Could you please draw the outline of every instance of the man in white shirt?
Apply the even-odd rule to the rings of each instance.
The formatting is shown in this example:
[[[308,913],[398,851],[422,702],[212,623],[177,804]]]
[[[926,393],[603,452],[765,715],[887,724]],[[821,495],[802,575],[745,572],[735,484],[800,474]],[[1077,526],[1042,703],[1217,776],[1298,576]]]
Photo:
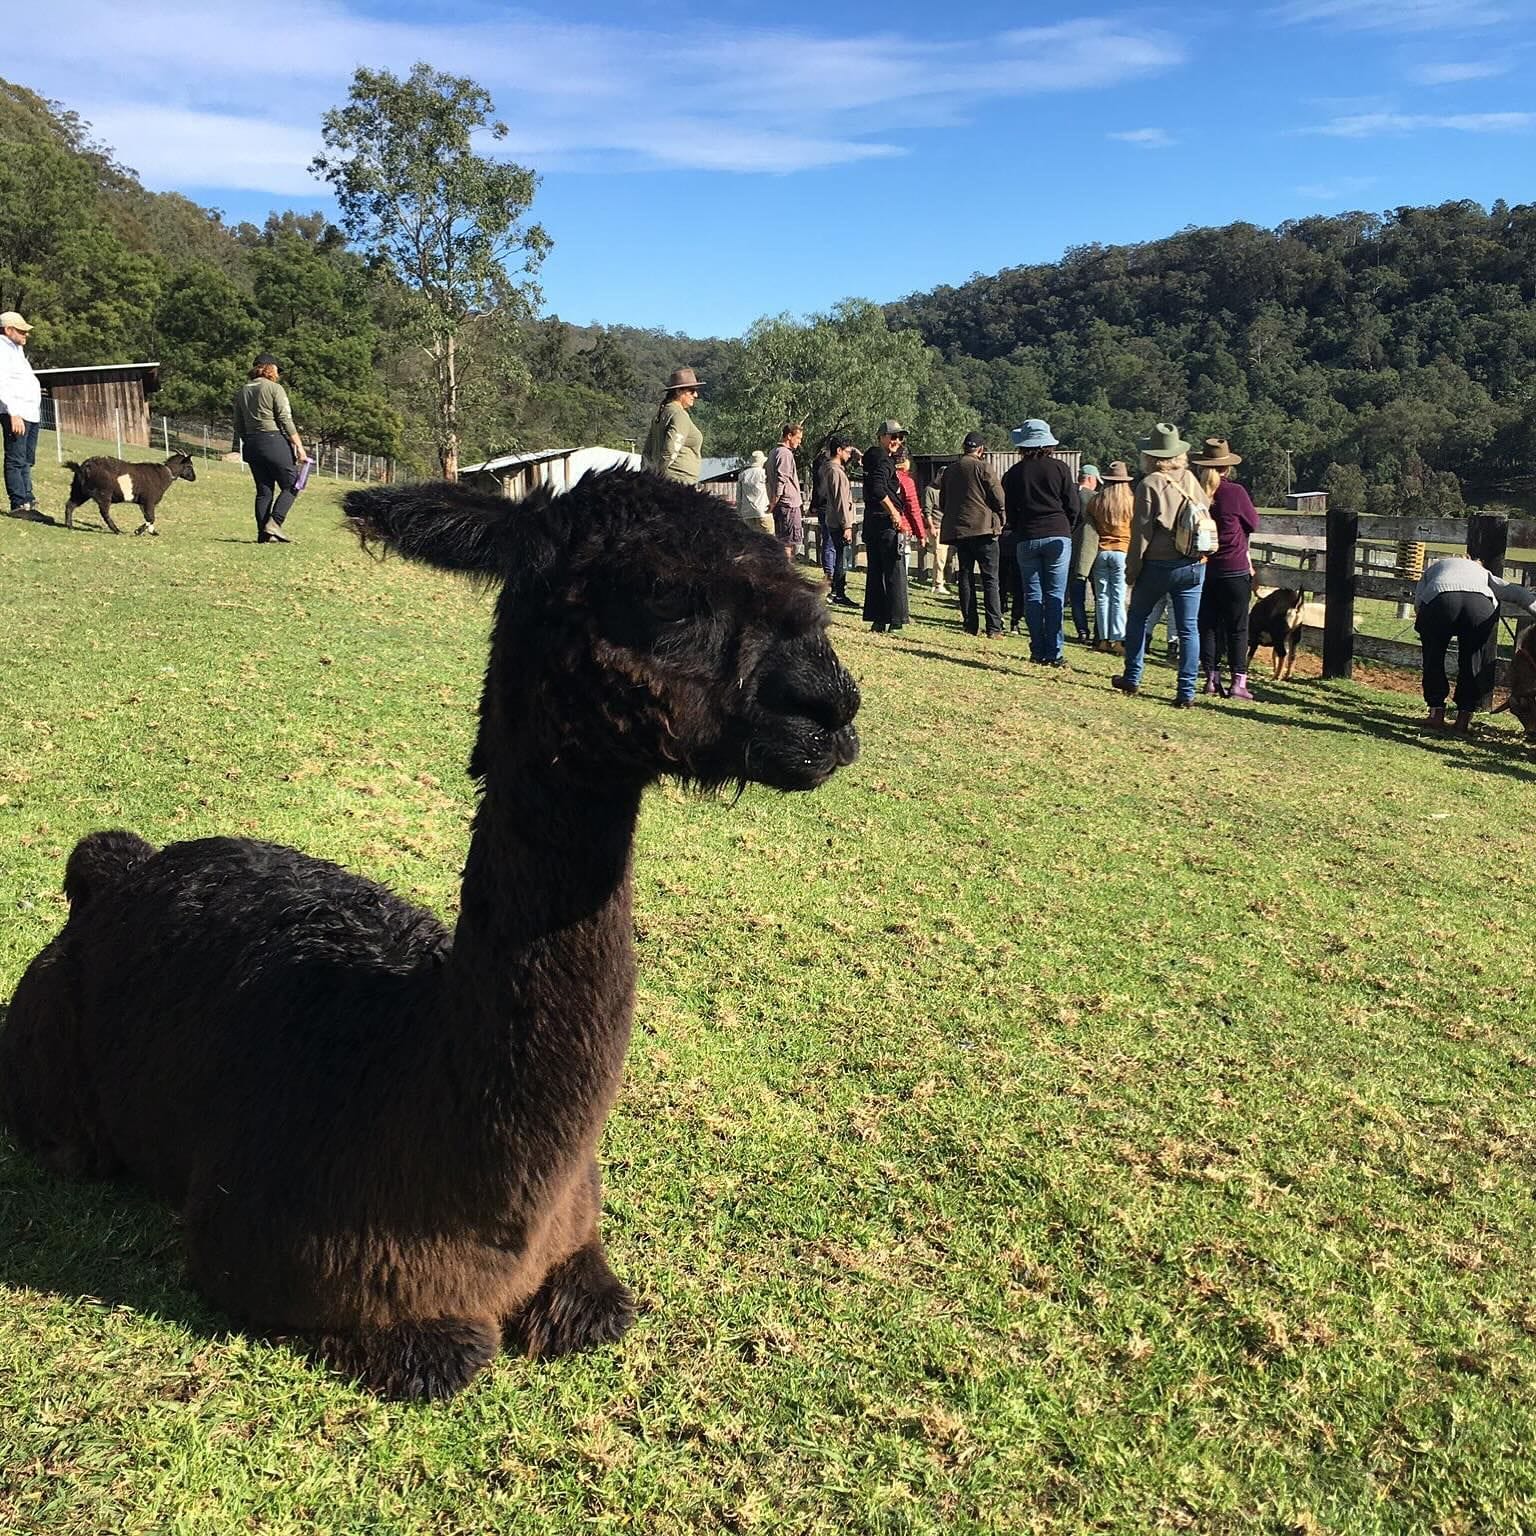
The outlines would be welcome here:
[[[41,389],[24,351],[32,327],[17,311],[0,312],[0,421],[4,442],[4,478],[11,516],[35,518],[41,515],[33,493],[31,473],[35,460],[41,410]]]

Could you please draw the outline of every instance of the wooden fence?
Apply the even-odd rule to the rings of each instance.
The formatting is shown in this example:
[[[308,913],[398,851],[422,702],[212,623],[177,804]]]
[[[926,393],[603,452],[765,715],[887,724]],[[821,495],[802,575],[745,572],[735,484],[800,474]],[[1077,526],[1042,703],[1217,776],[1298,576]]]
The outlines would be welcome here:
[[[1410,606],[1417,581],[1402,575],[1372,573],[1369,548],[1406,542],[1460,546],[1495,574],[1506,575],[1506,552],[1512,548],[1536,549],[1536,521],[1512,521],[1492,514],[1475,514],[1465,519],[1426,519],[1366,516],[1336,507],[1323,516],[1300,514],[1265,514],[1254,542],[1256,553],[1270,553],[1270,559],[1255,559],[1255,581],[1268,586],[1285,586],[1324,598],[1324,624],[1303,630],[1303,642],[1322,650],[1324,678],[1351,678],[1356,658],[1418,668],[1421,654],[1418,645],[1356,633],[1355,600],[1373,597]],[[1265,536],[1298,537],[1322,542],[1321,547],[1295,549],[1299,565],[1280,563]],[[1529,621],[1527,613],[1506,603],[1503,614],[1512,621]],[[1534,567],[1522,563],[1519,572],[1529,578]]]

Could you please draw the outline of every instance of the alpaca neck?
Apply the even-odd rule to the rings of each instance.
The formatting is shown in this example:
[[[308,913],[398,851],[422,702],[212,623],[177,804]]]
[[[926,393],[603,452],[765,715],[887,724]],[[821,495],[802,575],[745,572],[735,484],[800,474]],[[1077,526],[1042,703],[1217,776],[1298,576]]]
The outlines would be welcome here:
[[[638,787],[595,791],[554,762],[487,764],[486,791],[476,818],[463,880],[460,915],[445,978],[450,1044],[464,1101],[483,1105],[465,1124],[466,1136],[520,1185],[555,1176],[592,1147],[617,1090],[630,1031],[634,984],[630,861],[641,795]]]

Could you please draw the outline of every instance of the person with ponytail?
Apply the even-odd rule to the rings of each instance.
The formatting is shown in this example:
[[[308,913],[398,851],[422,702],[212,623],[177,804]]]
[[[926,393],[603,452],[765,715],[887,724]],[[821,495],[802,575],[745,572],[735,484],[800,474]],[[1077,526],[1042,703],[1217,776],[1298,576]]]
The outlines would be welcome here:
[[[1223,438],[1207,437],[1199,454],[1190,458],[1210,504],[1219,535],[1218,551],[1208,560],[1199,608],[1199,636],[1205,695],[1222,695],[1221,658],[1226,653],[1232,683],[1225,696],[1248,701],[1254,697],[1248,686],[1248,619],[1252,594],[1252,568],[1248,539],[1258,529],[1259,515],[1246,489],[1233,478],[1234,467],[1243,461]]]

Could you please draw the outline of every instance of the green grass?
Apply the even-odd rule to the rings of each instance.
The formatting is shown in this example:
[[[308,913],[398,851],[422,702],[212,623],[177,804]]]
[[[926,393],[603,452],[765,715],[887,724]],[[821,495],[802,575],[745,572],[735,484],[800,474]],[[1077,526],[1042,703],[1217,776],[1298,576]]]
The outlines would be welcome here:
[[[1009,641],[983,647],[924,595],[910,630],[879,639],[839,616],[835,638],[865,690],[862,760],[813,797],[749,790],[738,805],[653,793],[638,855],[639,1021],[625,1087],[603,1143],[609,1245],[645,1310],[621,1349],[541,1366],[506,1358],[455,1402],[425,1408],[380,1404],[280,1349],[233,1334],[185,1285],[172,1217],[127,1189],[62,1184],[0,1148],[0,1530],[9,1533],[956,1532],[1509,1532],[1536,1528],[1536,1261],[1531,816],[1536,759],[1500,718],[1469,742],[1418,737],[1416,701],[1344,685],[1259,686],[1260,702],[1173,713],[1162,662],[1134,701],[1111,694],[1109,661],[1074,648],[1072,672],[1042,674]],[[489,599],[428,571],[366,560],[340,531],[329,486],[300,499],[290,549],[254,546],[243,473],[218,464],[168,495],[158,542],[0,521],[8,706],[0,729],[0,1000],[62,919],[61,859],[83,831],[122,823],[156,840],[256,832],[344,862],[451,916],[472,801],[464,773],[483,659]],[[63,479],[47,467],[40,488],[55,511]]]

